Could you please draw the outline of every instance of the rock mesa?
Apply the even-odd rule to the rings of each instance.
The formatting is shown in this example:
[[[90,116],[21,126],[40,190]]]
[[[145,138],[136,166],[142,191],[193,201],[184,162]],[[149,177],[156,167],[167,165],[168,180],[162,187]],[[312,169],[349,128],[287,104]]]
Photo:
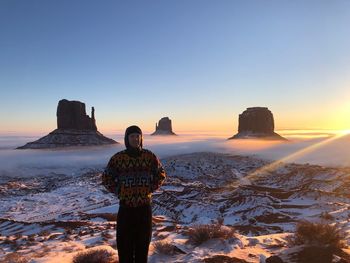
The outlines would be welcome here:
[[[239,115],[239,120],[238,133],[229,139],[245,139],[254,138],[276,140],[287,140],[275,132],[274,131],[274,118],[272,112],[266,107],[249,107],[244,112]]]
[[[163,117],[163,118],[159,120],[158,125],[156,122],[156,128],[155,132],[150,135],[177,135],[173,132],[172,128],[172,124],[171,120],[167,117]]]
[[[117,142],[102,135],[97,129],[95,117],[95,110],[92,106],[91,117],[86,114],[85,104],[79,101],[69,101],[65,99],[59,101],[57,108],[57,129],[51,132],[47,135],[33,142],[30,142],[16,149],[42,149],[75,146],[86,146],[101,145],[116,144]]]

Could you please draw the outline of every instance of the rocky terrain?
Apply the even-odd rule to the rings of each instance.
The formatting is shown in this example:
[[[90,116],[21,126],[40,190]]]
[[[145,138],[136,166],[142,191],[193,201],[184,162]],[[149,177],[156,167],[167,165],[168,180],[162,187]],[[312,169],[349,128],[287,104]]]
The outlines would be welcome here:
[[[166,183],[154,196],[154,228],[150,254],[150,262],[264,262],[270,255],[279,255],[287,262],[294,262],[291,255],[294,250],[289,245],[289,238],[295,230],[296,223],[301,220],[318,221],[338,224],[346,235],[346,240],[349,244],[350,224],[350,168],[329,168],[315,165],[287,164],[280,163],[273,169],[268,169],[270,162],[251,157],[212,153],[194,153],[169,157],[162,160],[168,175]],[[102,168],[82,170],[79,175],[53,174],[25,178],[1,177],[0,190],[0,260],[15,254],[34,262],[71,262],[72,257],[78,252],[98,247],[106,247],[115,253],[115,223],[118,206],[116,198],[100,186]],[[221,239],[213,239],[197,246],[188,242],[188,229],[198,224],[211,224],[218,221],[226,227],[236,229],[235,238]],[[170,242],[176,252],[169,254],[160,253],[155,246],[159,240]],[[344,249],[345,255],[350,251]]]

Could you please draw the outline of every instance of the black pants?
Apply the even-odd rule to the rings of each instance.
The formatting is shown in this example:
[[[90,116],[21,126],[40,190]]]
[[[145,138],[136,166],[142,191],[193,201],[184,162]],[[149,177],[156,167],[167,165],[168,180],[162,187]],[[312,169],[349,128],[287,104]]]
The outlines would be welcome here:
[[[119,263],[147,263],[149,245],[151,240],[152,234],[152,210],[150,205],[146,206],[138,207],[135,208],[120,206],[117,217],[117,246],[119,258]]]

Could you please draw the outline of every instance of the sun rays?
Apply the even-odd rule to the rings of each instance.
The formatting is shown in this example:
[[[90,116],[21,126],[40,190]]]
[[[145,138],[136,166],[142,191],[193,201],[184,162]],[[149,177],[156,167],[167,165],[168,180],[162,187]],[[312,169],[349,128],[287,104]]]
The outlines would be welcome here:
[[[245,185],[248,180],[249,182],[253,180],[262,174],[271,172],[277,169],[282,166],[286,163],[288,162],[292,162],[305,155],[315,151],[316,150],[337,140],[349,134],[350,130],[345,130],[331,136],[327,139],[321,141],[317,143],[311,145],[305,148],[299,150],[291,154],[273,162],[262,167],[256,170],[245,177]]]

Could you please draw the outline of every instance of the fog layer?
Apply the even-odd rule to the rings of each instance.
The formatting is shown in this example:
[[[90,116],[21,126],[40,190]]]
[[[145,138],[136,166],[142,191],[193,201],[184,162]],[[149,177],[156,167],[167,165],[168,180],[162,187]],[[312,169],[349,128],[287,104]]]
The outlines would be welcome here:
[[[177,136],[144,136],[144,147],[152,151],[162,158],[174,155],[196,152],[215,152],[226,153],[236,155],[247,155],[270,160],[281,160],[287,162],[309,163],[327,166],[350,166],[350,135],[338,135],[330,133],[311,132],[308,134],[304,132],[299,134],[295,131],[292,133],[287,133],[284,135],[289,141],[285,142],[273,141],[249,140],[229,140],[224,135],[197,135],[189,134]],[[98,147],[82,147],[54,150],[16,150],[15,148],[37,138],[33,137],[5,136],[0,137],[0,176],[24,176],[43,175],[55,173],[73,174],[80,174],[82,170],[93,169],[103,169],[112,155],[120,150],[124,149],[123,138],[122,134],[111,137],[121,143],[117,145]]]

